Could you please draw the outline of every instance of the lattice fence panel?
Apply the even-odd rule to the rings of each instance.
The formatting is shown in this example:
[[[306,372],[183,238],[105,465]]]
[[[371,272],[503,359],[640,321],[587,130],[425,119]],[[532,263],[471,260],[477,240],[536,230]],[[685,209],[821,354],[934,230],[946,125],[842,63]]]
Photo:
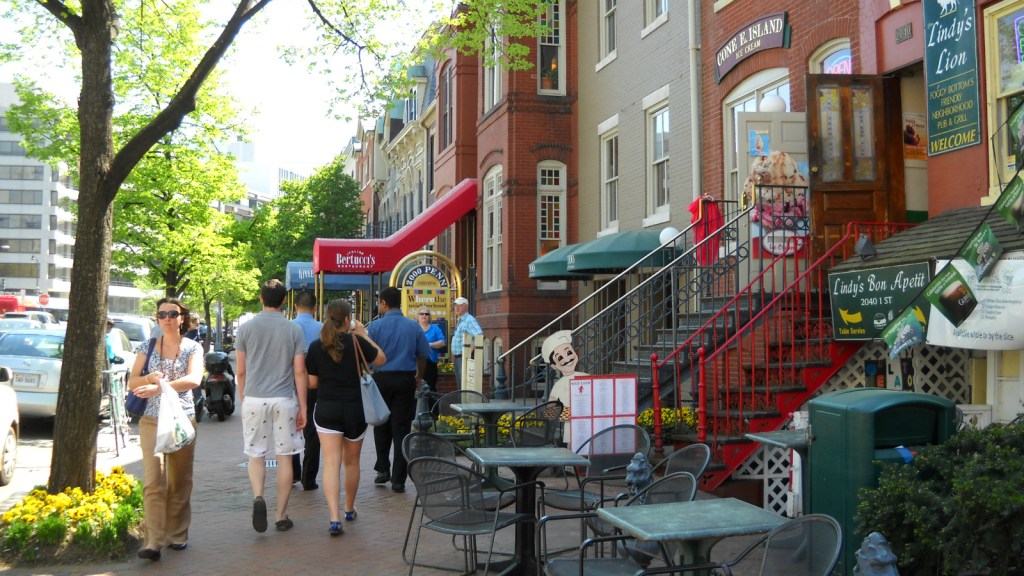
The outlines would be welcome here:
[[[970,402],[969,355],[967,350],[926,345],[914,347],[915,392],[934,394],[964,404]],[[789,485],[789,450],[774,447],[762,447],[733,474],[733,479],[754,479],[763,481],[764,509],[785,513],[787,504]],[[829,381],[822,385],[812,398],[825,393],[865,385],[865,361],[887,359],[888,351],[883,341],[872,341],[866,343]],[[806,411],[806,403],[800,408]]]

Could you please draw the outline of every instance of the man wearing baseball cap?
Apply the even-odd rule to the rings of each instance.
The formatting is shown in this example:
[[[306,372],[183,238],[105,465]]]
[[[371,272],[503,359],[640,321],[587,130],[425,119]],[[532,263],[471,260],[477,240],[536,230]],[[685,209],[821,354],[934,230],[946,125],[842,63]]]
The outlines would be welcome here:
[[[483,333],[482,329],[473,315],[469,314],[469,301],[461,296],[454,299],[453,306],[457,320],[457,324],[453,333],[450,347],[453,357],[453,363],[455,370],[455,377],[456,389],[462,389],[462,355],[464,339],[467,334],[472,338]]]

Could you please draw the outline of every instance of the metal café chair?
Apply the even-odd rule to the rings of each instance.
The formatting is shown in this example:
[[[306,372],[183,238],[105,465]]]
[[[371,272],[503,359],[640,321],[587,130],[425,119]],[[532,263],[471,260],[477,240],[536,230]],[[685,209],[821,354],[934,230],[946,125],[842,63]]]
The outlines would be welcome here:
[[[470,466],[474,470],[479,471],[462,449],[454,442],[443,437],[429,433],[411,433],[404,437],[401,448],[407,462],[424,457],[435,457]],[[489,511],[504,508],[516,502],[514,493],[496,491],[486,487],[483,493],[484,504]],[[411,562],[408,556],[408,546],[413,525],[421,508],[420,499],[418,493],[410,515],[402,550],[403,560],[408,566]],[[445,567],[427,566],[442,569]],[[453,546],[455,539],[453,535]]]
[[[457,390],[440,395],[432,407],[431,412],[438,415],[429,431],[450,440],[461,442],[467,442],[474,446],[479,444],[481,425],[478,415],[460,413],[451,408],[453,404],[476,403],[488,403],[487,397],[479,392],[471,390]],[[446,430],[442,418],[460,421],[467,432],[452,432]],[[431,414],[418,416],[430,418]]]
[[[767,533],[730,560],[719,563],[662,567],[647,570],[641,573],[645,575],[664,574],[684,575],[693,574],[706,574],[713,570],[724,576],[736,574],[756,576],[830,576],[835,568],[843,549],[843,534],[838,522],[829,516],[820,514],[809,514],[791,520]]]
[[[677,472],[685,471],[693,475],[699,482],[710,462],[711,452],[707,444],[691,444],[673,452],[653,468],[653,473],[667,475]]]
[[[560,401],[556,400],[540,404],[526,412],[513,419],[510,428],[510,438],[512,446],[519,447],[556,446],[561,445],[561,434],[562,426],[561,417],[564,406]]]
[[[484,575],[488,574],[494,550],[494,541],[498,530],[524,522],[535,522],[532,514],[491,510],[486,506],[483,487],[484,476],[469,468],[446,459],[427,456],[412,460],[409,464],[409,476],[415,485],[422,512],[415,539],[409,574],[413,574],[422,531],[424,528],[453,536],[462,536],[464,541],[463,554],[465,573],[475,572],[477,555],[476,537],[490,535],[491,539],[484,567]],[[497,492],[513,492],[521,486],[517,485]],[[543,484],[536,481],[539,490],[543,493]]]
[[[538,546],[546,545],[546,539],[541,533],[550,522],[566,519],[581,518],[597,536],[585,541],[580,547],[580,555],[576,558],[557,558],[545,560],[548,551],[540,547],[538,572],[552,576],[566,576],[577,573],[598,576],[609,574],[632,574],[646,567],[659,555],[665,564],[670,564],[670,556],[667,550],[656,542],[639,542],[632,538],[618,536],[613,538],[624,553],[619,557],[604,558],[600,557],[588,558],[585,549],[615,534],[616,530],[612,525],[599,518],[595,512],[542,517],[538,524]],[[615,503],[628,506],[666,503],[692,500],[697,491],[697,480],[687,472],[678,472],[659,479],[633,495],[623,495]]]

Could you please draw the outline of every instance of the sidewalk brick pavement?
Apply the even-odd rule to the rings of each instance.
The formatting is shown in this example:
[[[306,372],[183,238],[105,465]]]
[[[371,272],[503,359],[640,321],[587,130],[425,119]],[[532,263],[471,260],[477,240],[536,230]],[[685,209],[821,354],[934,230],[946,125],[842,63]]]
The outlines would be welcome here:
[[[293,485],[288,511],[296,526],[288,532],[275,532],[272,515],[276,504],[273,470],[268,470],[266,495],[271,523],[269,531],[259,534],[251,526],[251,494],[242,451],[241,420],[237,413],[223,422],[204,420],[199,423],[192,508],[193,512],[188,549],[179,552],[165,548],[158,563],[137,559],[133,553],[127,561],[93,566],[65,566],[0,570],[1,576],[110,576],[147,575],[203,576],[236,574],[357,575],[390,575],[409,574],[401,552],[409,517],[415,498],[415,489],[410,481],[402,494],[392,492],[389,485],[373,485],[374,448],[372,430],[368,432],[362,451],[362,472],[356,507],[360,514],[355,522],[343,522],[345,532],[340,538],[327,535],[329,517],[322,489],[304,491],[299,484]],[[451,538],[425,529],[421,541],[419,561],[460,567],[462,555],[452,548]],[[122,451],[122,461],[128,472],[141,478],[142,468],[137,441]],[[498,536],[495,551],[512,552],[514,530],[506,529]],[[416,567],[416,576],[450,575],[454,572]],[[486,547],[486,538],[479,543]]]

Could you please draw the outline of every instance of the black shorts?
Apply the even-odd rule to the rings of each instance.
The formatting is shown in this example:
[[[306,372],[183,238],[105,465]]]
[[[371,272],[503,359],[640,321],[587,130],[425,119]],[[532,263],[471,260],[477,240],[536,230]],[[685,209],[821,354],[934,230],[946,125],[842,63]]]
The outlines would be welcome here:
[[[317,427],[341,433],[349,440],[357,440],[364,434],[368,426],[365,420],[361,402],[337,402],[318,400],[314,408],[314,423]]]

